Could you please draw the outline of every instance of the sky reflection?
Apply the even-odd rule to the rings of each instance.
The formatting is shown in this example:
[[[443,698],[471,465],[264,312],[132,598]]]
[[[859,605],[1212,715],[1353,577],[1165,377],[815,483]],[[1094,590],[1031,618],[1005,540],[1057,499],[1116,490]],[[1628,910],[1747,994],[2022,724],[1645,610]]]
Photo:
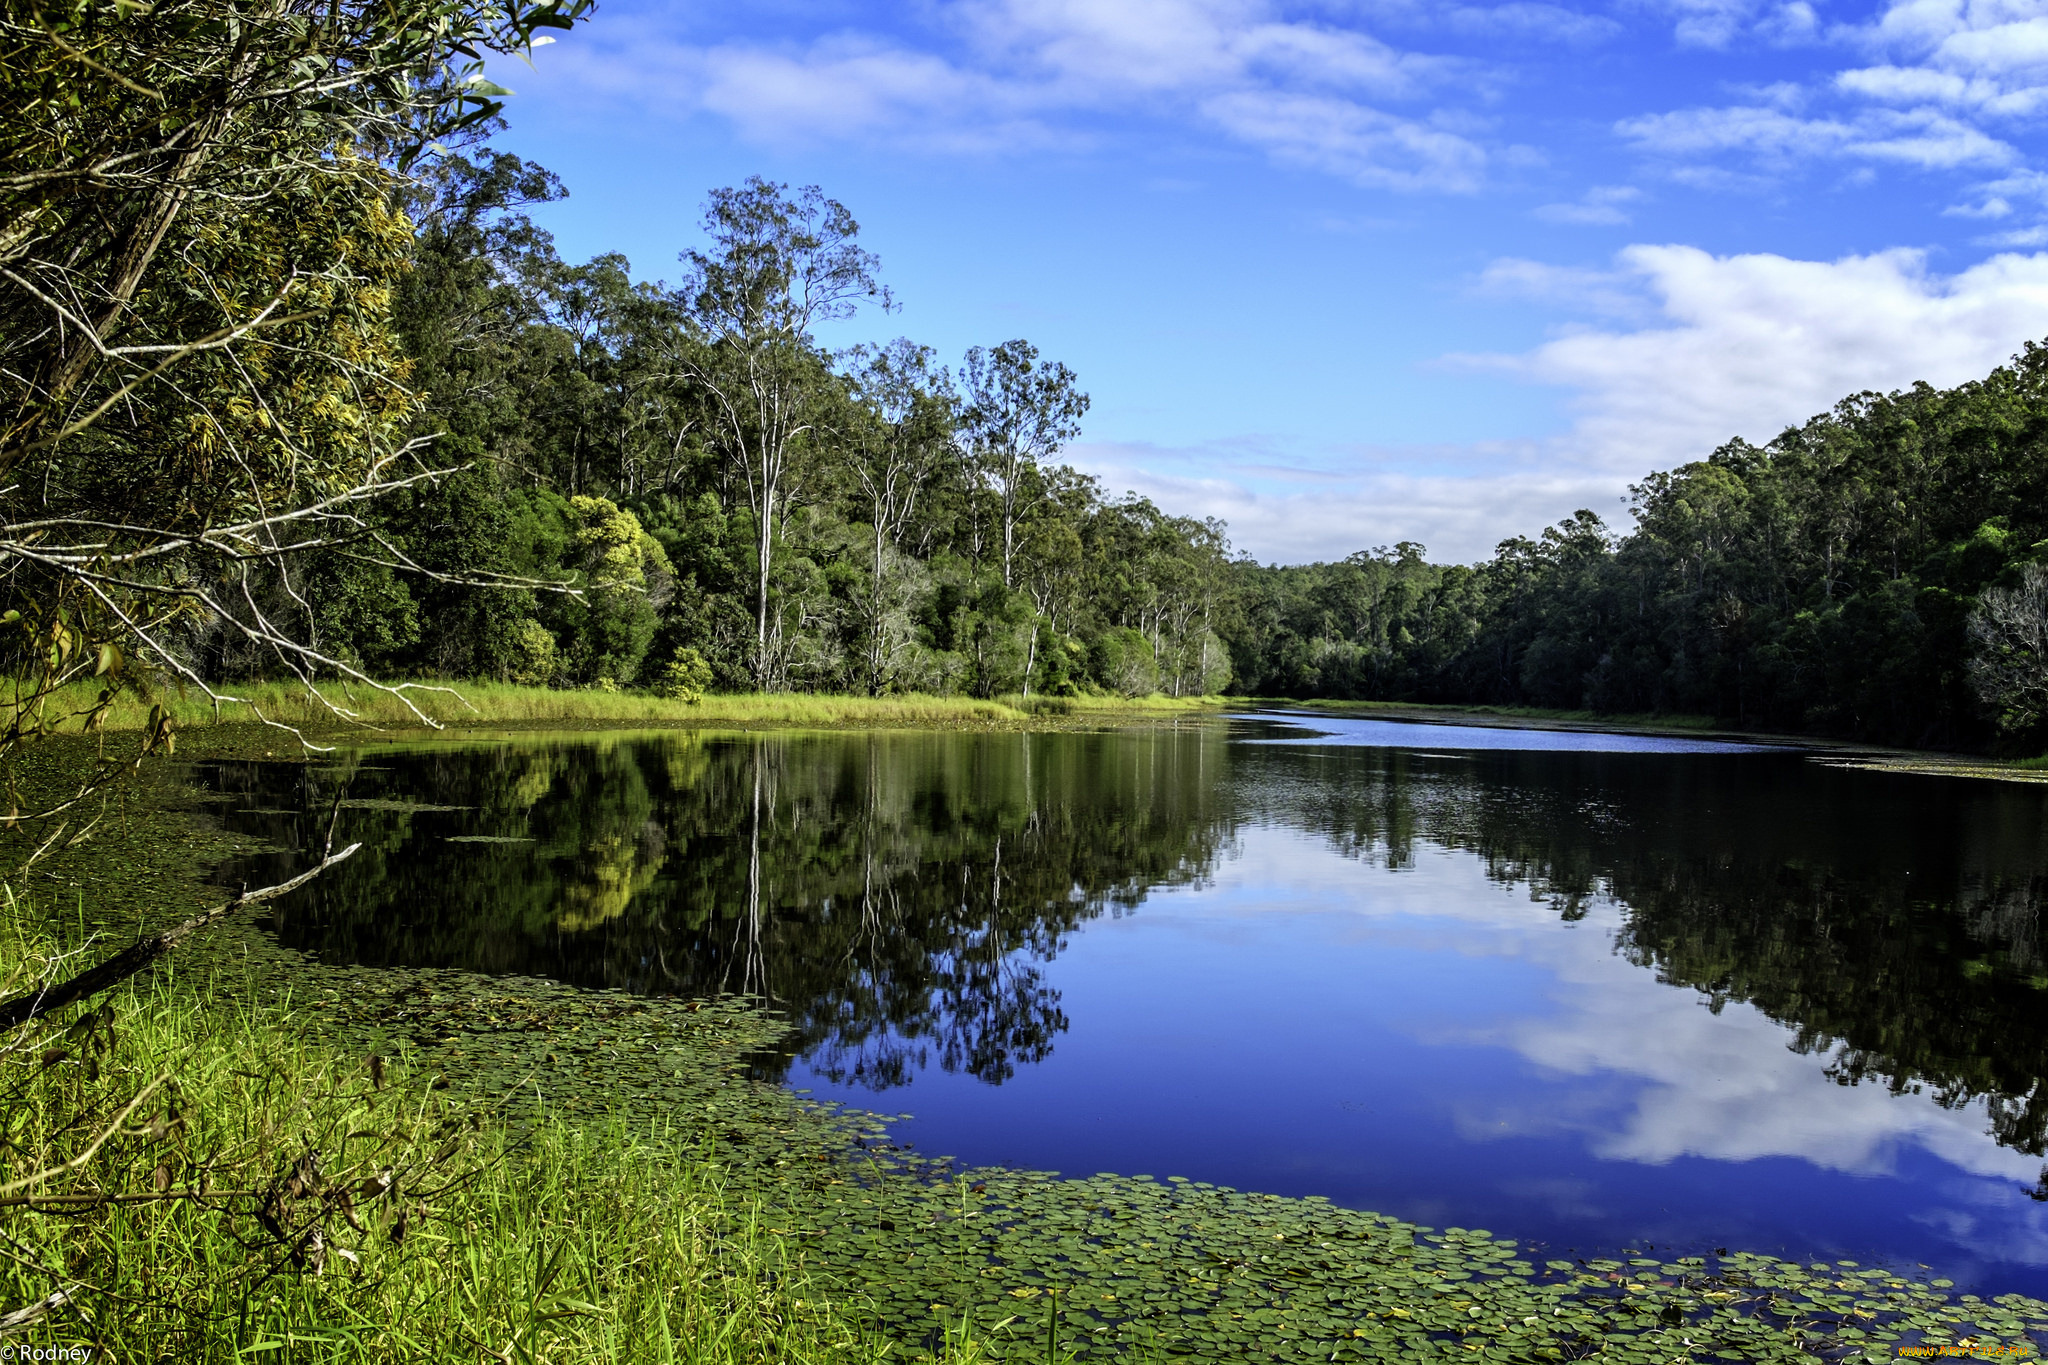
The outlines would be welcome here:
[[[2048,1287],[2048,1208],[2026,1197],[2042,1163],[1993,1141],[1982,1101],[1947,1109],[1929,1093],[1831,1079],[1831,1052],[1796,1052],[1792,1031],[1739,1001],[1713,1012],[1698,992],[1665,984],[1615,951],[1620,912],[1611,902],[1565,922],[1524,886],[1501,884],[1472,853],[1430,847],[1396,870],[1341,856],[1317,838],[1272,825],[1244,828],[1209,885],[1155,893],[1135,915],[1090,924],[1048,969],[1073,1025],[1052,1055],[996,1088],[930,1069],[888,1101],[917,1115],[904,1129],[925,1151],[1068,1172],[1176,1173],[1243,1187],[1322,1195],[1438,1225],[1478,1226],[1582,1253],[1634,1244],[1694,1250],[1733,1245],[1782,1254],[1930,1263],[1998,1292]],[[857,1104],[875,1097],[822,1084],[799,1069],[793,1082]]]

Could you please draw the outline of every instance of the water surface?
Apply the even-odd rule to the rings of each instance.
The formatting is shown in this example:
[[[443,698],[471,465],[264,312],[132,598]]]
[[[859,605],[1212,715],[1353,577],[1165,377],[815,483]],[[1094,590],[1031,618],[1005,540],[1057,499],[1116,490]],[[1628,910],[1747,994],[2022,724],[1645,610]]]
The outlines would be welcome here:
[[[644,992],[762,994],[797,1022],[793,1043],[761,1068],[818,1095],[914,1116],[900,1131],[926,1150],[1051,1170],[1170,1174],[1278,1193],[1317,1194],[1432,1225],[1476,1227],[1581,1254],[1637,1247],[1684,1253],[1721,1248],[1924,1264],[1991,1292],[2048,1290],[2048,1205],[2038,1202],[2048,1115],[2048,971],[2038,937],[2048,850],[2048,792],[2034,786],[1826,767],[1797,751],[1694,740],[1285,715],[1098,733],[577,736],[376,752],[311,770],[265,763],[216,766],[235,826],[300,848],[338,820],[365,851],[280,907],[268,927],[286,944],[336,962],[529,974]]]

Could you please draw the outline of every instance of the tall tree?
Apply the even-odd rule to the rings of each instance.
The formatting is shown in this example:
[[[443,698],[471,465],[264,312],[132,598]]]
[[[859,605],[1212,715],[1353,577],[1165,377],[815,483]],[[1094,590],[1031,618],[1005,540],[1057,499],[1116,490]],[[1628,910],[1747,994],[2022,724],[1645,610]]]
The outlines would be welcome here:
[[[888,682],[889,559],[900,557],[901,536],[919,501],[935,479],[949,450],[957,402],[949,373],[933,364],[934,350],[900,338],[884,347],[858,347],[848,354],[847,376],[855,403],[855,430],[843,433],[842,458],[870,512],[873,546],[867,613],[866,683],[871,694],[879,695]]]
[[[863,301],[893,307],[888,291],[879,282],[879,259],[857,244],[858,225],[846,208],[811,185],[790,196],[786,187],[755,176],[740,187],[713,191],[702,225],[711,245],[682,254],[690,273],[680,293],[701,343],[684,351],[683,364],[714,400],[720,436],[741,475],[756,525],[755,680],[764,689],[776,681],[770,634],[770,590],[777,517],[784,509],[795,452],[815,428],[825,366],[813,331],[819,324],[851,317]]]
[[[1005,587],[1015,587],[1014,568],[1020,523],[1046,494],[1041,467],[1080,432],[1080,419],[1089,407],[1089,396],[1078,389],[1076,374],[1062,362],[1040,362],[1036,346],[1018,338],[988,350],[977,346],[968,351],[963,369],[966,405],[963,420],[972,466],[994,496],[999,523],[1002,580]]]

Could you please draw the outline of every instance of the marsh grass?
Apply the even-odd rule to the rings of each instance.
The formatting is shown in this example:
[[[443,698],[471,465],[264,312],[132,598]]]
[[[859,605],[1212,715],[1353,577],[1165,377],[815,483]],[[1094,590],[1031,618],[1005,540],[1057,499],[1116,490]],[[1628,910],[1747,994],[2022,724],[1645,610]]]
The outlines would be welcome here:
[[[941,1338],[920,1354],[876,1337],[860,1305],[825,1301],[788,1225],[771,1222],[757,1196],[735,1188],[717,1155],[668,1127],[528,1117],[518,1125],[459,1099],[401,1061],[352,1055],[310,1041],[288,1016],[219,1000],[203,1001],[158,977],[9,1041],[0,1060],[0,1310],[30,1310],[0,1342],[39,1347],[92,1346],[95,1360],[390,1362],[394,1361],[789,1362],[841,1365],[904,1359],[976,1360],[972,1344]],[[0,978],[9,992],[73,968],[49,942],[23,933],[18,912],[6,929]]]
[[[1032,698],[1013,696],[993,699],[905,694],[877,697],[798,693],[707,695],[693,702],[636,692],[589,689],[563,690],[483,682],[433,682],[406,686],[411,702],[440,725],[551,724],[718,726],[747,725],[791,727],[1015,725],[1039,717],[1107,717],[1124,714],[1152,716],[1192,712],[1221,705],[1221,698],[1116,697]],[[201,692],[167,687],[148,695],[132,691],[116,697],[100,724],[107,731],[141,731],[155,706],[162,705],[177,729],[189,731],[220,723],[246,724],[263,718],[325,736],[354,728],[348,718],[380,728],[418,729],[422,722],[401,700],[385,692],[337,683],[320,684],[321,700],[297,683],[266,682],[221,689],[242,702],[216,708]],[[98,689],[81,685],[59,691],[48,706],[51,717],[83,716],[94,705]]]

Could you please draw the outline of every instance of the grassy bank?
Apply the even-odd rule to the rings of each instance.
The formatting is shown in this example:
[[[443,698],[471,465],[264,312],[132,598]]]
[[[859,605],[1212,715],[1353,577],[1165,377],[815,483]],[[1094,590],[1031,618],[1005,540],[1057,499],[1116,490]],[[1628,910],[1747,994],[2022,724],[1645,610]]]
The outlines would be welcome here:
[[[0,1304],[30,1313],[0,1340],[39,1347],[85,1346],[114,1361],[389,1361],[796,1362],[841,1365],[908,1359],[974,1360],[975,1349],[955,1341],[912,1352],[877,1335],[857,1302],[825,1297],[789,1228],[770,1219],[761,1192],[736,1189],[727,1163],[677,1124],[576,1123],[530,1111],[514,1126],[477,1097],[406,1064],[311,1041],[290,1011],[199,997],[162,975],[111,995],[0,1050],[6,1145],[0,1163]],[[60,968],[51,941],[23,934],[17,914],[4,948],[8,992]]]
[[[219,689],[237,700],[218,708],[198,690],[166,687],[150,697],[127,693],[115,699],[103,722],[109,731],[141,730],[153,705],[163,705],[177,728],[188,731],[218,724],[245,724],[261,718],[324,735],[344,732],[358,725],[409,729],[423,725],[414,707],[438,724],[452,726],[535,725],[855,727],[872,726],[964,727],[1026,724],[1047,719],[1169,715],[1196,712],[1222,704],[1218,698],[1119,697],[1027,698],[1016,696],[991,699],[905,694],[876,697],[799,693],[712,694],[690,702],[639,692],[564,690],[497,683],[460,682],[403,684],[404,697],[357,685],[320,683],[317,696],[297,683],[269,682]],[[97,689],[78,685],[51,698],[51,715],[82,714],[92,703]]]

